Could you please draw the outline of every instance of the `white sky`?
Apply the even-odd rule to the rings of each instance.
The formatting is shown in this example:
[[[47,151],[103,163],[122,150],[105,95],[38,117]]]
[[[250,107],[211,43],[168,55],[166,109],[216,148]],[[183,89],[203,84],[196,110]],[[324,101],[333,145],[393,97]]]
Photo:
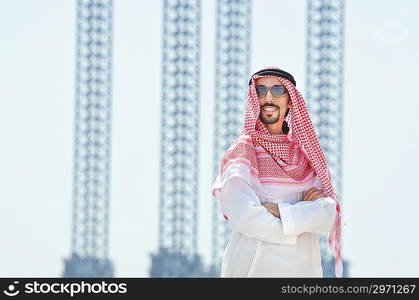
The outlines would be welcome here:
[[[355,277],[419,276],[419,197],[417,192],[419,159],[419,97],[415,88],[419,74],[419,2],[414,0],[391,1],[368,0],[350,0],[346,5],[344,117],[343,213],[348,226],[343,228],[343,257],[350,261],[350,276]],[[61,277],[65,259],[70,255],[73,155],[75,43],[75,1],[44,0],[40,1],[20,0],[12,1],[0,0],[0,232],[2,239],[0,250],[0,277]],[[125,0],[114,3],[114,61],[112,145],[110,257],[115,264],[117,277],[148,277],[151,252],[156,252],[158,245],[158,203],[161,84],[161,30],[162,12],[161,1],[145,1]],[[296,79],[301,93],[305,96],[305,1],[253,0],[252,71],[267,65],[276,65],[292,73]],[[212,121],[214,69],[215,1],[204,0],[202,9],[201,110],[199,248],[207,264],[210,259],[211,220],[212,138]]]

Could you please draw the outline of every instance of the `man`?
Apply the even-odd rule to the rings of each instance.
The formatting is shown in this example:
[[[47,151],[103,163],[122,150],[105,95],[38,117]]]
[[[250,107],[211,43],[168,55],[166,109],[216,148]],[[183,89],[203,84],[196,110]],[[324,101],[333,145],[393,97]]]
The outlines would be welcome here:
[[[335,257],[335,269],[336,277],[342,277],[342,264],[340,244],[340,204],[333,188],[328,165],[307,111],[304,99],[296,88],[296,81],[290,73],[275,67],[269,67],[261,70],[252,75],[249,84],[244,124],[241,134],[225,153],[222,159],[220,171],[212,187],[212,195],[219,200],[221,210],[232,231],[230,238],[222,257],[221,277],[323,277],[319,240],[319,233],[329,233],[328,244]]]

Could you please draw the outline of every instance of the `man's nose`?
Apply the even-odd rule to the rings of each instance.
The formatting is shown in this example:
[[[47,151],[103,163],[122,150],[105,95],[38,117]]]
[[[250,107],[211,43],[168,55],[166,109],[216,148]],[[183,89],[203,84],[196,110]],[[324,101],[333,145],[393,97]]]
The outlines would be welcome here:
[[[273,102],[273,97],[270,91],[271,90],[268,90],[266,95],[266,99],[265,97],[266,102]]]

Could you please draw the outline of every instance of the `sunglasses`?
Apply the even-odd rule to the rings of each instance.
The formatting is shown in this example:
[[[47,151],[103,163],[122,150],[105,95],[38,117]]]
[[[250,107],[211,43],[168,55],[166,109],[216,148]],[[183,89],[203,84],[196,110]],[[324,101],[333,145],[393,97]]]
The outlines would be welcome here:
[[[287,89],[282,85],[275,85],[271,87],[267,87],[263,85],[257,85],[256,87],[256,91],[259,98],[263,98],[266,97],[268,91],[270,91],[272,96],[275,97],[280,97],[288,93]]]

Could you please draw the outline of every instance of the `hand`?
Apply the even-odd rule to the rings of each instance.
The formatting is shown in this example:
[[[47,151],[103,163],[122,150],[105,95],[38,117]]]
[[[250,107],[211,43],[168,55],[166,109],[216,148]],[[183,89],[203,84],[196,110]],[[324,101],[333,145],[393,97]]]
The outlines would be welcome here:
[[[276,217],[280,218],[280,213],[278,207],[278,205],[274,203],[265,202],[265,203],[260,204],[265,207],[268,211],[270,213]]]
[[[322,190],[315,188],[317,187],[312,187],[314,188],[311,188],[304,193],[304,197],[303,201],[312,201],[322,197],[326,197],[327,195],[327,193]]]

